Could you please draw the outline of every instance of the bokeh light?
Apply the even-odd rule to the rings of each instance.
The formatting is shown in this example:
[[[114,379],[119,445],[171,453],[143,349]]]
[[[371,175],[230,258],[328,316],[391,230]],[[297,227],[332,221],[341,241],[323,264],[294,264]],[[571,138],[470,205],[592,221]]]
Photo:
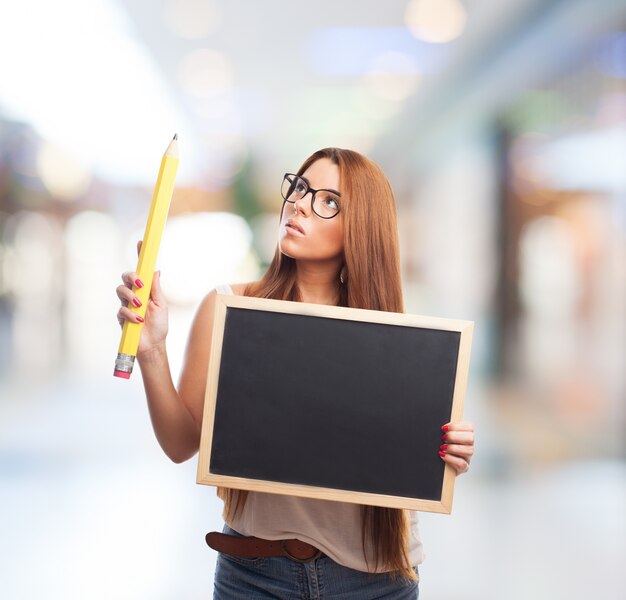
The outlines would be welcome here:
[[[258,266],[251,271],[246,259],[251,250],[252,234],[250,228],[241,217],[228,213],[210,213],[206,212],[178,216],[169,219],[165,229],[159,254],[159,266],[163,275],[163,290],[167,298],[173,303],[184,306],[195,306],[209,290],[219,284],[230,283],[232,278],[240,279],[253,278],[258,270]]]
[[[64,201],[72,201],[78,199],[86,193],[91,182],[90,172],[75,159],[52,145],[43,143],[37,157],[37,165],[40,177],[46,187],[52,196]]]
[[[405,20],[410,31],[418,38],[431,43],[447,43],[461,36],[465,28],[467,17],[467,13],[462,3],[458,0],[411,0],[407,6],[405,16]]]
[[[234,84],[232,67],[226,56],[221,52],[207,48],[198,48],[187,54],[182,60],[179,67],[181,84],[187,93],[202,98],[209,98],[231,88]]]
[[[204,38],[217,30],[220,24],[221,17],[218,5],[214,0],[167,0],[164,4],[164,21],[174,34],[182,38],[193,40]]]
[[[385,52],[375,57],[368,72],[365,76],[365,85],[376,95],[390,101],[403,101],[415,91],[418,81],[418,77],[415,63],[408,55],[396,52]]]

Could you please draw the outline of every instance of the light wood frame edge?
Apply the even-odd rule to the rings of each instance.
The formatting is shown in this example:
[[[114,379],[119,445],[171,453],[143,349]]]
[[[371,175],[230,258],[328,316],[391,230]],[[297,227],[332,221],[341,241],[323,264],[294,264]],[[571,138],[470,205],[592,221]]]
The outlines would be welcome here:
[[[209,471],[209,466],[213,434],[213,430],[217,391],[219,376],[227,306],[227,300],[234,297],[216,294],[210,356],[207,374],[207,383],[205,394],[199,451],[198,467],[196,481],[198,483],[204,483],[203,478]]]
[[[469,373],[469,368],[470,356],[474,325],[473,322],[467,322],[460,331],[460,340],[451,413],[451,422],[460,421],[463,419],[464,400],[466,392]],[[447,513],[451,513],[453,499],[454,485],[457,473],[455,469],[446,463],[442,491],[442,497],[441,502],[447,509]]]
[[[338,306],[314,304],[243,296],[224,296],[219,295],[215,297],[229,307],[275,312],[298,314],[305,316],[315,316],[357,321],[362,321],[386,324],[403,325],[453,331],[463,332],[468,326],[473,325],[472,321],[457,320],[437,317],[342,307]]]
[[[269,493],[305,497],[326,500],[395,508],[400,508],[450,514],[448,506],[442,501],[408,498],[404,497],[327,488],[262,480],[249,479],[231,476],[210,474],[206,470],[204,474],[199,477],[197,483],[215,486]]]

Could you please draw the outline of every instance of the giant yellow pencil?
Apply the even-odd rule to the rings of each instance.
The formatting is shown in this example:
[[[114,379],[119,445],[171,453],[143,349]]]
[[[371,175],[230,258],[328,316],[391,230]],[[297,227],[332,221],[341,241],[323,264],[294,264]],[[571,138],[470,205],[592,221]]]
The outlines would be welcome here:
[[[162,159],[140,252],[136,271],[144,286],[140,288],[133,286],[133,291],[143,304],[138,309],[130,305],[128,307],[144,319],[148,304],[156,260],[171,201],[175,179],[179,162],[177,135],[175,135],[165,152]],[[132,372],[143,324],[128,321],[124,323],[121,339],[115,364],[114,376],[129,379]]]

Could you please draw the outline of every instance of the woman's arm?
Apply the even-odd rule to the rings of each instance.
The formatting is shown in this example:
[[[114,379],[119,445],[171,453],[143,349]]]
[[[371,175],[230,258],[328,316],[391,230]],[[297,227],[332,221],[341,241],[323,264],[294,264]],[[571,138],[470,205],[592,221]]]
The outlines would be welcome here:
[[[144,386],[149,412],[155,436],[164,452],[173,462],[180,463],[194,455],[199,445],[200,430],[191,413],[182,401],[180,396],[173,384],[165,344],[137,355]]]
[[[214,290],[205,296],[198,308],[192,322],[188,338],[177,390],[172,385],[169,367],[164,349],[156,353],[147,355],[142,360],[142,374],[145,366],[150,381],[144,380],[152,422],[158,440],[166,454],[175,462],[182,462],[194,456],[199,448],[213,329],[214,308],[217,292]],[[246,284],[231,285],[234,294],[243,294]],[[159,381],[160,385],[153,385],[152,381]],[[167,373],[167,379],[158,374]]]
[[[142,376],[150,415],[155,435],[166,455],[176,462],[181,462],[193,455],[199,443],[199,428],[188,409],[182,401],[173,384],[166,349],[166,339],[168,331],[168,307],[160,286],[160,271],[155,271],[145,314],[145,321],[129,308],[130,305],[141,306],[141,302],[133,291],[133,286],[144,287],[136,272],[129,271],[122,274],[122,285],[117,287],[116,292],[121,304],[117,317],[121,328],[127,320],[134,323],[143,322],[136,355]],[[140,253],[142,242],[138,241],[136,252]]]
[[[167,354],[164,343],[148,350],[137,356],[141,369],[152,425],[160,445],[169,458],[179,464],[195,455],[199,448],[203,409],[213,325],[213,316],[216,292],[212,290],[203,300],[196,311],[189,334],[177,390],[173,384]]]
[[[474,452],[474,424],[467,422],[452,422],[442,426],[443,436],[439,454],[443,461],[455,468],[458,474],[466,473],[469,468],[470,462]]]

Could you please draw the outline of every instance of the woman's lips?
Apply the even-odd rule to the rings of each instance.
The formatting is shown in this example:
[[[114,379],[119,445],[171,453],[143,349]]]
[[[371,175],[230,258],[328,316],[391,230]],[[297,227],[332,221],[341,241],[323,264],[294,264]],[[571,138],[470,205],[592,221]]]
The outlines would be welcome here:
[[[305,234],[302,228],[297,223],[290,220],[286,223],[285,227],[287,232],[291,235],[298,237],[303,237]]]

